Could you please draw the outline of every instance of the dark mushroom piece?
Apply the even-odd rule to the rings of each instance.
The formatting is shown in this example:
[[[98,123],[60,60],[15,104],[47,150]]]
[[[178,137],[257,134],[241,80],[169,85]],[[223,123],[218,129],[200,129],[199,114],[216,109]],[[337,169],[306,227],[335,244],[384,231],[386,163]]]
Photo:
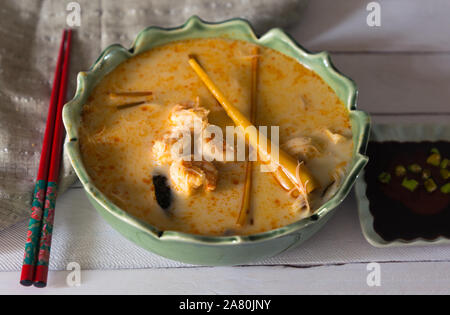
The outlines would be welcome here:
[[[165,210],[167,211],[171,205],[172,203],[172,194],[171,189],[167,182],[167,178],[165,176],[161,175],[154,175],[153,178],[153,182],[155,190],[155,194],[156,200],[160,207]]]

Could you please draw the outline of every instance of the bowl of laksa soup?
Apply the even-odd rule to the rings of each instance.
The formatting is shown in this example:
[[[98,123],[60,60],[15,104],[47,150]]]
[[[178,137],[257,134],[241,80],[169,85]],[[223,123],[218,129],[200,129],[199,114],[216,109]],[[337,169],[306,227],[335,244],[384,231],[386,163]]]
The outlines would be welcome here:
[[[334,68],[327,53],[309,54],[280,29],[273,29],[258,39],[248,22],[238,19],[212,24],[193,17],[182,26],[175,29],[147,28],[138,35],[131,49],[116,45],[108,47],[89,71],[79,74],[76,95],[64,108],[64,123],[68,133],[66,149],[75,170],[95,208],[110,225],[139,246],[165,257],[192,264],[211,265],[242,264],[276,255],[303,242],[321,228],[348,193],[368,159],[364,156],[370,123],[368,115],[356,109],[356,86]]]

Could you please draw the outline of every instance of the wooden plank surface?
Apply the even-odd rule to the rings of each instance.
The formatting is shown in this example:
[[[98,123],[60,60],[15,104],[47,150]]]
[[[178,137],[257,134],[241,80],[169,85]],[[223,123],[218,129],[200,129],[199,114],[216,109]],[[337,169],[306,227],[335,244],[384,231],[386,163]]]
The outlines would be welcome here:
[[[231,267],[195,268],[115,270],[105,271],[96,270],[92,271],[81,271],[81,282],[79,287],[69,287],[66,282],[69,271],[51,272],[49,276],[49,287],[45,289],[27,288],[21,287],[17,280],[19,276],[18,272],[10,272],[0,273],[0,294],[185,294],[201,295],[208,294],[222,294],[226,295],[237,294],[384,294],[450,294],[450,262],[439,263],[386,263],[380,264],[380,286],[371,287],[367,283],[369,272],[366,264],[349,264],[342,266],[335,265],[306,268],[284,267],[280,266],[270,267]]]
[[[366,9],[368,3],[373,1],[351,0],[311,0],[309,6],[298,23],[291,30],[292,35],[307,48],[317,51],[323,50],[334,51],[371,51],[407,51],[450,52],[450,38],[448,34],[450,27],[450,19],[448,15],[450,10],[450,1],[444,0],[377,0],[381,7],[381,27],[369,27],[366,22],[367,17],[369,13]]]
[[[447,114],[447,120],[450,119],[450,54],[396,53],[375,53],[371,54],[359,53],[333,53],[332,59],[337,68],[356,82],[359,90],[359,108],[374,114],[399,114],[406,113],[425,116],[431,116],[436,113]]]

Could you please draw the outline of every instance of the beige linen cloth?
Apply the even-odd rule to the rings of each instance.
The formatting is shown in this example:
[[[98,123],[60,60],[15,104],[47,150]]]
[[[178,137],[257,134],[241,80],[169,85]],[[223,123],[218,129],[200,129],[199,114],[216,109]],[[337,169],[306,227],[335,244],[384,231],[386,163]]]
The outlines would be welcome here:
[[[73,2],[78,3],[81,10],[81,23],[74,34],[72,49],[70,83],[68,91],[68,100],[72,97],[75,88],[77,72],[88,69],[104,47],[117,42],[129,47],[139,31],[150,25],[168,27],[180,25],[190,16],[197,15],[208,21],[218,21],[235,17],[242,17],[251,21],[257,32],[262,33],[273,27],[287,27],[298,20],[306,0],[143,0],[81,0],[75,1],[53,0],[1,0],[0,5],[0,230],[28,218],[29,206],[38,166],[53,76],[62,29],[67,27],[68,3]],[[66,158],[62,167],[60,183],[60,192],[64,191],[76,179]]]

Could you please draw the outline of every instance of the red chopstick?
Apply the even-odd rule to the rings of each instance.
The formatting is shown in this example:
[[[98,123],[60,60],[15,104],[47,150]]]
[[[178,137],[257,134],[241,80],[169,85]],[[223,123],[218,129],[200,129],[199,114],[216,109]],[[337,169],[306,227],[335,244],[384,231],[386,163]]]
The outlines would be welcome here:
[[[27,235],[27,240],[25,246],[25,251],[22,269],[20,283],[25,286],[31,286],[33,282],[36,260],[37,256],[40,236],[44,201],[47,184],[49,163],[54,132],[61,75],[64,53],[64,49],[67,31],[64,30],[62,36],[55,72],[48,113],[42,148],[39,166],[32,203],[32,211],[29,223]]]
[[[29,286],[34,283],[35,287],[46,287],[47,279],[52,227],[53,229],[54,208],[56,197],[56,186],[58,178],[61,159],[62,145],[62,141],[64,134],[62,119],[62,109],[64,104],[67,87],[67,78],[69,70],[71,39],[72,30],[65,30],[63,33],[63,38],[61,43],[49,110],[46,129],[44,136],[44,140],[33,203],[32,211],[25,250],[25,254],[20,283],[25,286]]]
[[[45,287],[47,283],[48,270],[51,246],[57,189],[57,185],[62,155],[63,139],[65,133],[62,118],[62,110],[65,103],[67,87],[67,80],[69,72],[71,40],[72,31],[70,29],[67,34],[67,44],[64,56],[64,61],[61,78],[61,83],[59,92],[57,112],[52,148],[49,173],[48,177],[43,220],[41,231],[40,244],[37,263],[33,281],[34,286],[41,288]]]

